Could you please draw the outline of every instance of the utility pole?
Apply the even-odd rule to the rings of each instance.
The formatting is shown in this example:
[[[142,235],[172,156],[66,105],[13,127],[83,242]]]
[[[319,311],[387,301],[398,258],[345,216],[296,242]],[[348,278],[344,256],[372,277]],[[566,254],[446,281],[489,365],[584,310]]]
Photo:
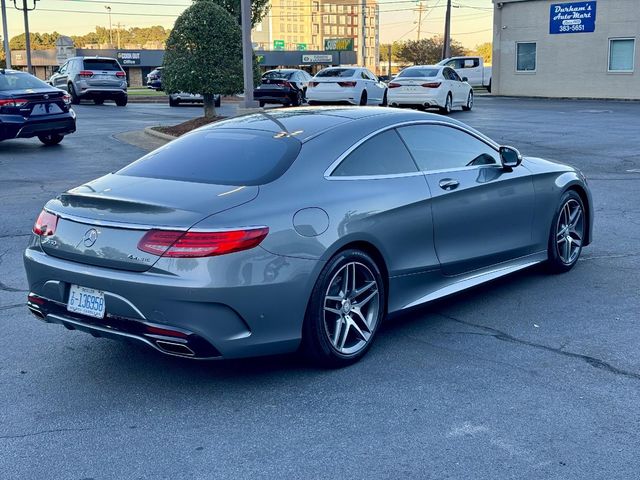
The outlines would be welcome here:
[[[418,21],[417,36],[417,40],[420,40],[421,36],[421,31],[423,7],[422,1],[419,1],[417,10],[418,14]]]
[[[451,57],[450,46],[450,40],[451,8],[451,0],[447,0],[447,4],[445,21],[444,42],[442,55],[442,59]]]
[[[5,0],[0,0],[0,7],[2,15],[3,40],[6,61],[6,67],[10,69],[11,67],[11,58],[9,44],[8,31],[6,13],[6,9]]]
[[[241,0],[241,19],[242,39],[243,61],[244,93],[244,104],[245,108],[254,108],[255,104],[253,96],[254,85],[253,78],[253,50],[251,38],[251,0]]]
[[[391,74],[392,54],[392,44],[389,44],[388,47],[388,79],[390,82],[391,78]]]
[[[367,37],[366,32],[366,13],[367,7],[366,0],[362,0],[361,9],[362,38],[362,42],[359,47],[361,59],[360,65],[364,67],[366,64],[366,41]]]
[[[112,10],[110,6],[107,6],[103,7],[107,10],[109,21],[109,33],[110,47],[114,46],[113,45],[112,27],[111,18],[111,10]]]
[[[13,0],[14,6],[15,9],[23,11],[24,22],[25,28],[25,44],[27,60],[27,69],[28,73],[33,73],[32,67],[31,54],[31,47],[29,27],[28,18],[28,12],[35,9],[37,0],[33,0],[33,6],[29,9],[27,2],[29,0],[22,0],[21,7],[18,7],[17,0]]]
[[[117,32],[116,30],[117,36],[117,49],[120,50],[121,46],[121,41],[120,32],[121,28],[125,27],[126,25],[120,23],[122,22],[119,22],[116,24]]]

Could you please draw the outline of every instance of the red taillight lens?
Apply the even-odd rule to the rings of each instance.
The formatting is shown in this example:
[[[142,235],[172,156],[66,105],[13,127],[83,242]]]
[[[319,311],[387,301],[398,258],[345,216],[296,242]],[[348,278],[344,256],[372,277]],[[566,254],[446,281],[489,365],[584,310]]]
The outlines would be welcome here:
[[[69,105],[71,102],[71,96],[68,94],[64,94],[63,96],[63,100],[66,105]]]
[[[57,225],[58,217],[54,214],[48,212],[44,210],[42,210],[35,223],[32,230],[34,234],[41,236],[49,236],[54,235]]]
[[[396,83],[392,82],[388,84],[388,88],[392,89],[393,88],[397,88],[402,86],[403,85]]]
[[[354,81],[350,81],[346,82],[338,82],[338,85],[342,87],[354,87],[356,86],[356,82]]]
[[[138,243],[138,249],[154,255],[176,258],[186,258],[216,256],[249,249],[259,245],[269,232],[269,228],[253,228],[248,229],[214,232],[190,232],[155,230],[148,231]]]
[[[116,77],[122,78],[126,77],[126,76],[125,72],[121,71],[117,71],[119,72],[116,72]]]
[[[319,82],[309,82],[308,85],[308,87],[314,87],[318,86]]]
[[[25,99],[0,99],[0,107],[21,107],[27,104],[29,100]]]
[[[80,77],[85,78],[89,78],[93,76],[93,72],[89,71],[80,71],[79,74]]]
[[[428,82],[430,83],[425,83],[421,85],[422,87],[429,88],[436,88],[440,87],[441,83],[442,82]]]

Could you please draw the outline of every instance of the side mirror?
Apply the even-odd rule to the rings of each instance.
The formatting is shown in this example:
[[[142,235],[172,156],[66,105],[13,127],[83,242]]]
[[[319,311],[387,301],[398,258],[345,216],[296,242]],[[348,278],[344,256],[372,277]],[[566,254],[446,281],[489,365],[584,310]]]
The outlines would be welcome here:
[[[501,146],[499,150],[502,166],[506,169],[511,169],[519,166],[522,160],[522,156],[518,150],[513,147],[507,146]]]
[[[462,81],[464,82],[468,82],[468,77],[462,77]]]
[[[60,67],[55,67],[53,71],[54,75],[56,73],[59,73]]]

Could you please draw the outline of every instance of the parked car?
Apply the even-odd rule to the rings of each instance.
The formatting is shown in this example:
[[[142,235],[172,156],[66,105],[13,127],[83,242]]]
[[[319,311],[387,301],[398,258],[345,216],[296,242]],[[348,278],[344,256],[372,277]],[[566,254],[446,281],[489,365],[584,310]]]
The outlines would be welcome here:
[[[484,66],[484,62],[482,57],[472,56],[462,56],[460,57],[453,57],[444,59],[435,65],[442,66],[446,66],[454,69],[460,77],[466,77],[469,84],[473,87],[485,87],[491,93],[492,66]]]
[[[308,84],[312,77],[308,73],[303,70],[293,69],[279,69],[265,72],[262,76],[260,85],[254,89],[254,98],[262,108],[266,103],[276,103],[288,106],[299,106],[303,104],[306,98],[306,93]]]
[[[553,272],[567,272],[576,265],[583,248],[591,242],[594,206],[583,173],[569,166],[536,158],[523,158],[515,148],[502,146],[461,122],[442,116],[402,109],[341,107],[322,109],[305,107],[237,117],[203,127],[177,139],[120,170],[74,188],[47,202],[37,219],[24,258],[28,283],[28,308],[40,319],[100,336],[139,342],[166,354],[192,358],[231,358],[297,351],[300,346],[313,361],[325,366],[344,366],[361,358],[372,344],[385,317],[545,261]]]
[[[182,103],[203,103],[204,100],[202,95],[198,94],[194,94],[181,92],[169,94],[169,105],[173,107],[178,106]],[[215,107],[221,107],[221,95],[214,95],[214,101]]]
[[[41,142],[48,146],[55,145],[61,142],[65,135],[75,132],[76,128],[76,114],[70,107],[70,96],[62,90],[55,88],[27,73],[8,69],[0,69],[0,141],[9,139],[38,137]]]
[[[125,106],[128,102],[126,73],[115,58],[97,57],[76,57],[68,60],[50,77],[49,82],[53,86],[67,91],[71,97],[71,102],[78,105],[82,99],[93,100],[96,105],[103,104],[105,100],[113,100],[119,106]]]
[[[157,67],[150,72],[147,76],[146,84],[148,88],[156,90],[162,90],[162,75],[163,67]]]
[[[307,91],[307,101],[311,105],[345,103],[355,105],[387,105],[387,86],[377,78],[374,74],[364,67],[329,67],[318,72],[309,83]]]
[[[461,79],[452,68],[433,65],[408,67],[400,72],[393,81],[388,84],[389,92],[388,99],[390,106],[401,107],[426,108],[437,107],[444,113],[448,115],[455,106],[467,111],[473,109],[474,95],[472,88],[465,79]]]

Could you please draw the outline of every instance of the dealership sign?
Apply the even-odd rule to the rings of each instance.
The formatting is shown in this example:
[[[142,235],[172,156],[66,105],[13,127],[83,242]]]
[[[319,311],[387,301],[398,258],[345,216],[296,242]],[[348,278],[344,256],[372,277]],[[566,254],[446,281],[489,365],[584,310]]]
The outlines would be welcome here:
[[[310,55],[302,55],[302,63],[306,64],[319,63],[330,63],[334,60],[332,55],[315,54],[316,55],[308,54]]]
[[[550,7],[550,34],[581,33],[595,32],[596,14],[596,1],[587,1],[585,2],[576,2],[553,4]]]
[[[339,38],[337,39],[325,39],[324,44],[324,49],[327,51],[353,51],[354,47],[354,43],[353,38]]]

